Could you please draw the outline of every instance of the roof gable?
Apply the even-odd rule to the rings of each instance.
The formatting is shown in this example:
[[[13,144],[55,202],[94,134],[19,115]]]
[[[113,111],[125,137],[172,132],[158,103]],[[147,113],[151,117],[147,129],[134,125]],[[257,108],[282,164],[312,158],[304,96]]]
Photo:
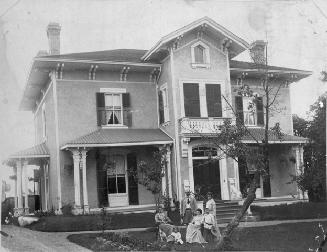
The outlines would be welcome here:
[[[245,50],[249,48],[249,44],[244,40],[234,34],[233,33],[217,23],[209,17],[204,17],[197,20],[163,37],[157,42],[155,46],[150,49],[142,58],[144,60],[149,60],[152,54],[165,45],[171,41],[186,33],[196,29],[204,25],[205,25],[211,30],[222,38],[226,38],[232,41],[232,46],[234,53],[238,54]]]

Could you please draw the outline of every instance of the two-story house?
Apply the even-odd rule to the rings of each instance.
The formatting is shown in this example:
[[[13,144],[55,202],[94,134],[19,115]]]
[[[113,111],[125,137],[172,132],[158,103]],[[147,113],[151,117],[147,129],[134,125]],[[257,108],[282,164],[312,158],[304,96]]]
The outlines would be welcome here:
[[[48,24],[47,32],[49,43],[49,53],[41,52],[34,58],[20,105],[21,110],[33,111],[35,120],[36,136],[35,146],[10,156],[17,176],[17,188],[16,213],[22,213],[28,201],[24,191],[26,178],[22,175],[28,164],[37,164],[40,168],[41,209],[60,209],[65,203],[74,205],[75,213],[88,212],[103,206],[110,208],[146,208],[154,205],[154,199],[149,191],[131,176],[128,171],[136,169],[138,161],[152,159],[151,152],[165,147],[167,154],[167,166],[163,186],[169,197],[179,200],[183,197],[185,190],[213,191],[216,199],[227,200],[242,199],[241,192],[246,189],[248,179],[251,175],[251,167],[244,162],[239,164],[229,157],[222,158],[214,162],[206,162],[210,158],[220,155],[220,151],[205,140],[204,135],[214,136],[211,132],[223,123],[224,118],[236,118],[228,106],[233,106],[242,116],[251,133],[259,139],[264,139],[264,111],[260,97],[254,110],[249,111],[248,97],[237,96],[234,90],[241,80],[262,96],[260,72],[255,63],[235,61],[231,59],[247,50],[258,53],[264,53],[263,41],[249,44],[208,17],[204,17],[163,37],[149,50],[124,49],[68,54],[60,54],[60,25],[55,23]],[[308,71],[269,66],[268,71],[274,78],[276,84],[283,83],[277,101],[282,110],[270,118],[271,125],[279,121],[284,134],[282,141],[273,133],[269,132],[270,154],[270,180],[262,181],[257,197],[275,197],[299,194],[297,185],[286,183],[291,180],[289,174],[295,174],[300,168],[303,153],[302,146],[307,140],[293,135],[289,84],[310,75]],[[244,142],[255,143],[251,138],[245,138]],[[294,155],[295,162],[290,159],[284,157]]]

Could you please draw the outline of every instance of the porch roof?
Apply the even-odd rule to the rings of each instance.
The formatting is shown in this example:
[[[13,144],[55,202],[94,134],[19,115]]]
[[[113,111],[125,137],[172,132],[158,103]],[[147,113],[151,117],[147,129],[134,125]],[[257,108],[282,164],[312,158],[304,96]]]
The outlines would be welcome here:
[[[299,143],[297,144],[303,143],[307,143],[309,139],[303,137],[295,136],[283,133],[281,139],[274,131],[270,130],[269,129],[268,134],[269,143],[284,144],[294,144]],[[243,142],[247,143],[255,143],[257,142],[252,139],[254,138],[260,142],[262,142],[265,138],[265,129],[263,128],[248,128],[248,129],[250,133],[244,136],[243,138]]]
[[[48,148],[45,143],[41,143],[32,147],[22,150],[13,154],[9,156],[9,159],[28,158],[39,158],[50,157],[49,153]]]
[[[159,129],[114,129],[102,128],[95,131],[71,141],[67,142],[64,146],[61,147],[62,150],[67,148],[74,147],[99,147],[122,146],[129,146],[146,145],[165,144],[169,144],[174,142],[169,136]]]

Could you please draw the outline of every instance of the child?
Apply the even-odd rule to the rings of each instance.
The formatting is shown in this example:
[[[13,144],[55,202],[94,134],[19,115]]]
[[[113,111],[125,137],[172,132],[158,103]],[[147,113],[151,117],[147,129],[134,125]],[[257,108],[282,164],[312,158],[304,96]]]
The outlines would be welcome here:
[[[167,237],[167,242],[172,242],[176,243],[183,244],[183,242],[181,238],[181,233],[179,232],[177,227],[175,226],[174,225],[172,233]]]
[[[213,228],[215,228],[215,219],[213,215],[210,212],[209,208],[207,208],[205,209],[204,220],[204,228],[203,235],[204,239],[208,242],[213,242],[215,239],[216,238],[212,231],[213,231]]]

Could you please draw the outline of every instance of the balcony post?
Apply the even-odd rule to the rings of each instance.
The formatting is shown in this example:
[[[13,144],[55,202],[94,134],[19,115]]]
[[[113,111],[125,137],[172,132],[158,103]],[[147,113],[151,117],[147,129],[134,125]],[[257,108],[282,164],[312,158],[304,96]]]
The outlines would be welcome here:
[[[86,162],[87,152],[89,150],[84,149],[82,150],[81,151],[82,170],[82,176],[83,194],[83,208],[85,214],[89,213],[88,195],[87,186],[86,166]]]
[[[74,172],[74,205],[73,214],[77,215],[82,213],[81,205],[80,188],[80,151],[77,149],[73,149],[69,150],[71,151],[73,156]]]
[[[28,165],[28,161],[26,160],[24,160],[23,165],[24,183],[23,181],[24,193],[24,212],[25,214],[29,214],[28,197],[29,193],[28,195],[28,173],[27,169]]]

